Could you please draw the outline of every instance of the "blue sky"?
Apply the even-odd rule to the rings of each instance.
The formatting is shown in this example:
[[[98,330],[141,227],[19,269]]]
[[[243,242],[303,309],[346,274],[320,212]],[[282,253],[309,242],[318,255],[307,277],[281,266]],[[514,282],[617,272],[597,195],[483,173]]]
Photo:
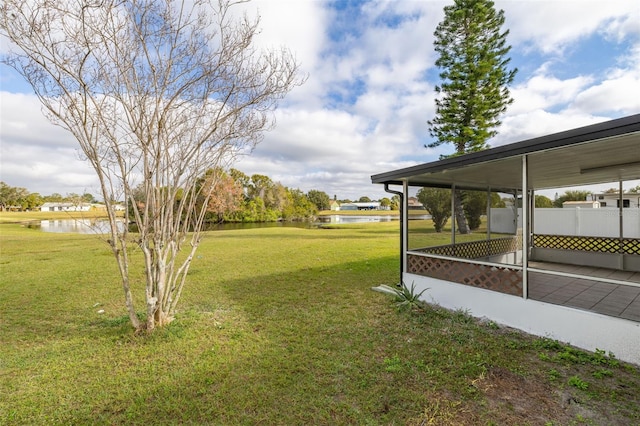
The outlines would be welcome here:
[[[295,52],[308,81],[293,91],[276,112],[277,124],[250,156],[242,157],[235,167],[248,174],[261,173],[292,188],[321,190],[337,198],[382,197],[388,195],[370,183],[370,175],[437,159],[453,150],[450,145],[428,150],[423,147],[429,140],[427,122],[434,114],[434,87],[438,82],[432,33],[443,16],[443,7],[453,2],[418,0],[375,1],[259,0],[243,6],[249,14],[260,14],[262,30],[258,42],[265,47],[285,45]],[[640,112],[640,2],[629,0],[518,0],[496,2],[496,7],[505,10],[513,66],[519,69],[511,91],[515,101],[503,118],[503,125],[490,144],[496,146]],[[0,69],[0,180],[41,194],[81,192],[98,193],[94,172],[80,159],[75,141],[62,130],[49,124],[42,115],[37,101],[26,85],[4,65]],[[4,39],[0,49],[7,50]]]

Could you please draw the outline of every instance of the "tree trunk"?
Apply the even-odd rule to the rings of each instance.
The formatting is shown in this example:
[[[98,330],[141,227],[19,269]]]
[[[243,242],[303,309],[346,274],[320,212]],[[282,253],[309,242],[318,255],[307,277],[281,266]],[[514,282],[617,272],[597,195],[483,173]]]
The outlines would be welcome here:
[[[470,234],[471,232],[467,223],[466,216],[465,217],[462,201],[462,194],[460,190],[456,190],[454,193],[454,216],[456,221],[458,232],[461,234]]]

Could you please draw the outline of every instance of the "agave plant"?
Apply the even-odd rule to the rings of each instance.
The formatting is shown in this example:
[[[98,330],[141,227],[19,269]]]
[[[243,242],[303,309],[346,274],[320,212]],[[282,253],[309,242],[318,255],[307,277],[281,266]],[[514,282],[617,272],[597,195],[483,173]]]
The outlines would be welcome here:
[[[372,287],[372,290],[391,295],[394,297],[394,301],[399,308],[409,307],[410,308],[422,308],[420,298],[425,291],[429,289],[428,287],[416,294],[415,285],[414,281],[409,289],[404,282],[403,282],[401,287],[393,287],[383,284],[376,287]]]

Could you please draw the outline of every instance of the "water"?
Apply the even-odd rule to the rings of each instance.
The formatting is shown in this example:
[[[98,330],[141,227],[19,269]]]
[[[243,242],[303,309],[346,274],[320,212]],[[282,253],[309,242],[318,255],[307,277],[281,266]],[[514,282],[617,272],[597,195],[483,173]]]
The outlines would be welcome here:
[[[274,227],[286,227],[313,228],[328,224],[342,224],[387,222],[400,219],[397,215],[337,215],[319,216],[314,222],[276,222],[254,223],[234,223],[212,224],[204,228],[207,230],[224,230],[247,229]],[[26,226],[32,228],[39,229],[44,232],[57,233],[104,234],[109,233],[109,222],[105,219],[66,219],[62,220],[46,220],[29,222]],[[429,219],[430,215],[420,215],[410,219]],[[125,227],[124,220],[120,220],[119,225]]]
[[[39,229],[44,232],[55,233],[68,233],[91,234],[106,234],[110,232],[109,223],[107,219],[94,219],[75,219],[53,220],[32,221],[25,225],[29,228],[34,228]],[[118,221],[118,226],[122,229],[124,228],[125,224],[124,220],[120,219]]]

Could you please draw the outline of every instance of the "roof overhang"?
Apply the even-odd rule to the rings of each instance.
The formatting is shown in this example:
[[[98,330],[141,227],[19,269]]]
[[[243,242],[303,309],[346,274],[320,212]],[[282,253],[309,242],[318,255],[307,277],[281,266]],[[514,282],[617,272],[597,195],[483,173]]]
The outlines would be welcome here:
[[[527,156],[529,189],[544,189],[640,179],[640,114],[527,140],[482,151],[371,176],[372,183],[401,185],[405,182],[412,186],[449,187],[472,189],[488,189],[508,192],[522,188],[523,156]]]

